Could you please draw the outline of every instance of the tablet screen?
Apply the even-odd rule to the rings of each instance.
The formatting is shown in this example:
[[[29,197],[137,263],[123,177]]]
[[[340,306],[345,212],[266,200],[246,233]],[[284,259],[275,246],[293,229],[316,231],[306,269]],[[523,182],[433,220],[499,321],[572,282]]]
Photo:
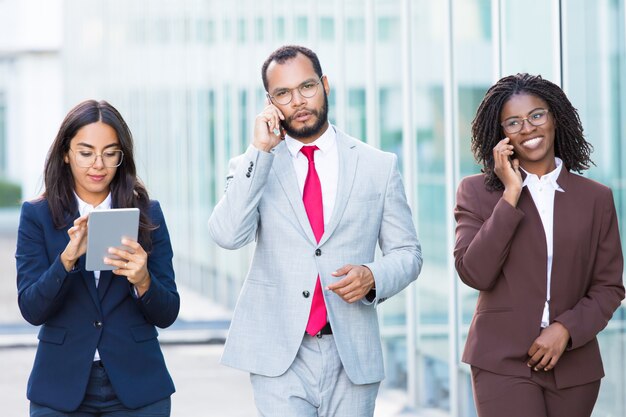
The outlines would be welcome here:
[[[115,259],[115,256],[108,253],[108,247],[124,247],[121,243],[121,238],[126,237],[136,241],[138,235],[139,217],[140,211],[136,208],[125,208],[121,209],[97,210],[90,212],[88,220],[88,243],[86,257],[86,270],[93,271],[112,270],[117,269],[117,267],[105,264],[103,260],[106,257]]]

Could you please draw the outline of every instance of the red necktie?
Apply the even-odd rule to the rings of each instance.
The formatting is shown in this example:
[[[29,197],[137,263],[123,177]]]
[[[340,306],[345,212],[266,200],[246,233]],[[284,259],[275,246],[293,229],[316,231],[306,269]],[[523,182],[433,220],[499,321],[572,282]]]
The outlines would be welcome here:
[[[315,237],[317,242],[319,242],[324,232],[324,222],[322,196],[321,184],[315,167],[314,158],[314,152],[319,149],[317,146],[306,146],[301,148],[301,152],[308,158],[308,173],[304,185],[303,196],[303,200],[306,212]],[[322,291],[320,279],[318,275],[314,292],[309,319],[306,328],[306,332],[312,336],[316,334],[326,325],[327,319],[327,313]]]

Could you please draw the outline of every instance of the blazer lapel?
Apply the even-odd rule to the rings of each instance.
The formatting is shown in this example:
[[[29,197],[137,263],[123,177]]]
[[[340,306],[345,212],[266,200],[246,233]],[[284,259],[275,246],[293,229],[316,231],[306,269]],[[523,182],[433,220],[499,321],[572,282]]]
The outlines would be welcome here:
[[[356,170],[358,159],[358,152],[355,151],[355,145],[348,142],[342,133],[337,131],[336,137],[337,139],[338,161],[339,165],[338,174],[338,182],[336,199],[334,208],[329,222],[320,241],[320,245],[327,241],[337,227],[341,219],[349,199],[356,174]]]
[[[83,284],[84,284],[94,303],[101,312],[100,299],[98,291],[95,285],[95,278],[93,272],[86,270],[86,253],[79,258],[76,266],[80,273],[82,277]],[[70,222],[64,229],[63,234],[65,246],[69,243],[69,237],[67,233],[69,229],[72,225]],[[80,213],[76,212],[73,218],[78,218]],[[100,280],[100,284],[102,283]]]
[[[99,298],[100,302],[104,297],[104,296],[110,285],[113,278],[112,275],[113,275],[111,271],[101,271],[100,274],[99,282],[97,287],[97,291]]]
[[[83,282],[87,289],[94,303],[100,311],[100,300],[95,284],[95,280],[94,273],[85,269],[86,260],[86,256],[84,255],[79,258],[78,267],[81,272]]]
[[[573,199],[574,193],[568,191],[568,180],[571,174],[567,171],[567,167],[562,166],[560,175],[557,179],[557,184],[565,191],[555,191],[553,218],[553,253],[551,283],[551,288],[566,287],[568,276],[562,276],[561,271],[568,271],[567,267],[561,266],[566,262],[570,262],[572,255],[570,251],[572,244],[569,240],[571,239],[571,234],[568,230],[568,226],[576,221],[576,214],[573,208],[577,206],[577,202]],[[554,313],[552,305],[550,307],[550,317],[554,317]]]
[[[555,267],[555,263],[563,259],[561,249],[570,247],[570,243],[565,241],[569,234],[566,229],[570,221],[563,221],[563,217],[570,217],[572,212],[572,207],[576,207],[576,202],[569,199],[573,193],[567,193],[569,173],[564,165],[557,180],[557,184],[565,191],[555,191],[553,218],[553,270],[560,268]]]
[[[524,221],[529,223],[529,226],[520,231],[525,235],[520,240],[524,242],[523,252],[522,256],[533,261],[528,264],[529,269],[533,270],[529,273],[528,282],[533,284],[533,289],[537,294],[545,300],[547,295],[547,245],[545,231],[538,211],[528,187],[523,187],[521,195],[518,204],[518,208],[525,213],[525,217]]]
[[[289,201],[299,223],[304,233],[309,240],[315,244],[317,243],[308,219],[300,191],[298,185],[296,175],[288,148],[284,142],[283,142],[273,150],[275,157],[272,168],[278,180]]]

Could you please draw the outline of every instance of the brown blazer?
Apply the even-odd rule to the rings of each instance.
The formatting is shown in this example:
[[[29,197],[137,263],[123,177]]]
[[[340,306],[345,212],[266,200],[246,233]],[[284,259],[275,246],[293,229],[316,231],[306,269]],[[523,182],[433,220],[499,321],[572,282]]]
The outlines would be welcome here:
[[[545,235],[539,214],[527,187],[523,189],[516,209],[502,199],[502,191],[487,192],[483,175],[473,175],[462,180],[457,191],[457,202],[454,213],[457,223],[454,255],[456,268],[463,282],[480,291],[474,316],[470,328],[462,360],[481,369],[505,375],[530,376],[527,352],[540,331],[541,316],[546,298],[546,281],[547,252]],[[624,288],[622,283],[623,259],[615,208],[611,190],[606,186],[570,172],[564,166],[557,181],[564,192],[556,191],[554,205],[554,245],[551,285],[550,320],[562,323],[570,331],[571,341],[554,369],[557,388],[565,388],[601,379],[604,373],[596,335],[604,328],[624,297]]]

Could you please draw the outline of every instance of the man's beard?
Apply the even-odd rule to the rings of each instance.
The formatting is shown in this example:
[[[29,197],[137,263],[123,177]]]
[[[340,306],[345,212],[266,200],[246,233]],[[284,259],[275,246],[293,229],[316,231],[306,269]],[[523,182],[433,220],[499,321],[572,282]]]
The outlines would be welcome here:
[[[288,118],[284,121],[281,121],[281,125],[289,136],[296,139],[305,139],[319,133],[326,123],[328,119],[328,101],[326,93],[322,88],[324,96],[324,104],[319,110],[307,109],[305,110],[316,117],[316,122],[310,126],[305,126],[299,129],[295,129],[292,125],[292,120],[293,116]]]

